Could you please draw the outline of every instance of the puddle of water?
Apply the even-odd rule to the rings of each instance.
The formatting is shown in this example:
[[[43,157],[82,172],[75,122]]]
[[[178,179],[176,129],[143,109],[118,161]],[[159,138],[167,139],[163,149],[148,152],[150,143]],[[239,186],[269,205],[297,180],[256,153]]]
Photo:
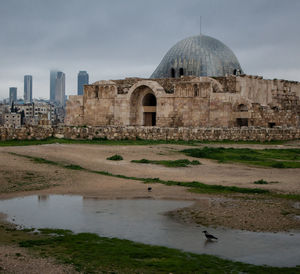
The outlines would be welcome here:
[[[0,211],[8,215],[8,220],[24,227],[69,229],[75,232],[87,232],[96,233],[101,236],[122,238],[149,244],[166,246],[196,253],[203,253],[216,255],[233,260],[256,264],[263,264],[275,266],[295,266],[300,264],[300,233],[259,233],[219,228],[215,229],[192,225],[185,225],[177,222],[163,213],[182,207],[190,206],[193,202],[183,201],[139,199],[133,200],[104,200],[89,198],[84,198],[80,196],[56,195],[49,196],[31,196],[0,201]],[[216,242],[206,242],[202,230],[207,230],[220,239]]]

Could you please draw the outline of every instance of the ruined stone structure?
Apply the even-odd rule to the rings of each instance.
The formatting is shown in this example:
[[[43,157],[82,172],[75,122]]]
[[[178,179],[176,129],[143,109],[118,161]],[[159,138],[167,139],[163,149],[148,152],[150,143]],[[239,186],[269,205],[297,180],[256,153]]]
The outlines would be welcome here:
[[[235,127],[250,126],[271,127],[278,126],[299,127],[300,101],[300,83],[281,80],[265,80],[261,77],[244,75],[241,67],[235,55],[228,47],[218,40],[208,36],[200,35],[187,38],[179,42],[170,49],[152,75],[150,79],[128,78],[124,80],[98,81],[91,85],[85,85],[83,96],[71,96],[67,102],[65,123],[69,125],[84,126],[133,126],[182,127]]]
[[[70,125],[84,126],[82,125],[99,126],[109,125],[128,126],[188,127],[224,127],[251,126],[270,127],[279,126],[296,127],[300,125],[299,119],[300,109],[300,83],[282,80],[267,80],[254,76],[236,76],[232,75],[224,77],[205,77],[183,76],[179,78],[149,79],[129,78],[124,80],[106,81],[101,81],[85,86],[84,96],[71,96],[67,103],[65,124]]]

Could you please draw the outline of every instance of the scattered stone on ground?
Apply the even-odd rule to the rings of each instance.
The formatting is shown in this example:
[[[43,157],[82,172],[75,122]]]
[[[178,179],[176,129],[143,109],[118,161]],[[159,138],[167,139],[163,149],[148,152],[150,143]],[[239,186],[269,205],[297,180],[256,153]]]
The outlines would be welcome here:
[[[56,274],[77,273],[71,265],[57,264],[53,259],[49,258],[43,258],[37,257],[32,254],[26,249],[15,246],[0,245],[0,273],[20,273],[41,274],[39,273],[48,274]]]

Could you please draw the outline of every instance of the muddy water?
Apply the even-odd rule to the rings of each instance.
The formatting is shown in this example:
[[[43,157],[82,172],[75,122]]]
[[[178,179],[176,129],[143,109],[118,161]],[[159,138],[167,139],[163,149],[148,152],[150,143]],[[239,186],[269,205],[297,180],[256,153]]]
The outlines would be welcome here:
[[[166,246],[196,253],[203,253],[216,255],[233,260],[256,264],[263,264],[275,266],[295,266],[300,264],[300,233],[260,233],[218,228],[214,229],[201,226],[181,224],[176,222],[164,213],[177,208],[189,206],[193,202],[182,201],[141,199],[129,200],[102,200],[78,196],[56,195],[49,196],[31,196],[0,201],[0,212],[8,214],[8,220],[24,227],[71,229],[75,232],[90,232],[109,237],[116,237],[150,244]],[[202,230],[207,230],[219,238],[218,242],[206,242]]]

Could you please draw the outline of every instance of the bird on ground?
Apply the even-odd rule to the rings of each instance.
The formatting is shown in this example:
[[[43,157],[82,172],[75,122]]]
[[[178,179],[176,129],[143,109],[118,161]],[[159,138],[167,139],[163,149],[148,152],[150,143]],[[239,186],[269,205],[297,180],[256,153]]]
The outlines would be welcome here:
[[[205,235],[208,241],[209,240],[217,240],[218,238],[210,234],[205,230],[205,231],[202,232],[205,234]]]
[[[148,187],[148,192],[151,192],[152,191],[152,187]]]

